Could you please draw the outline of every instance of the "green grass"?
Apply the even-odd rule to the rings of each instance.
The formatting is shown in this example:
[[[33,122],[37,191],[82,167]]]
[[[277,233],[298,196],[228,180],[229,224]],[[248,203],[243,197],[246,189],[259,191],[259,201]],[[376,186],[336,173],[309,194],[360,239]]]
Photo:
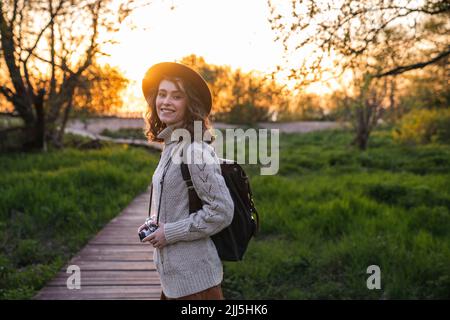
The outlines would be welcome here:
[[[151,171],[157,165],[158,156],[140,149],[123,146],[108,146],[99,150],[82,151],[69,148],[64,150],[38,154],[25,154],[19,153],[0,156],[0,299],[17,299],[30,298],[76,253],[81,249],[84,244],[125,207],[136,195],[145,190],[151,178]]]
[[[117,130],[112,130],[106,129],[102,130],[101,135],[107,136],[113,138],[117,138],[136,139],[147,140],[143,130],[142,129],[132,128],[121,128]]]
[[[394,144],[389,131],[375,131],[367,151],[361,152],[349,146],[352,136],[350,132],[338,131],[281,135],[280,170],[276,176],[260,176],[258,166],[244,166],[250,176],[256,204],[261,217],[261,232],[251,242],[243,262],[225,263],[223,288],[226,298],[263,299],[430,299],[450,297],[450,152],[449,146],[433,145],[410,147]],[[140,149],[108,145],[100,150],[81,151],[70,148],[45,154],[12,154],[0,156],[0,298],[30,298],[99,230],[147,186],[159,156]],[[381,267],[381,290],[367,290],[367,268],[370,264]]]
[[[225,264],[224,292],[227,298],[268,299],[429,299],[450,298],[450,148],[440,145],[405,147],[393,144],[389,130],[374,132],[368,151],[361,152],[348,146],[353,136],[349,132],[327,131],[300,135],[281,135],[280,170],[277,176],[260,176],[255,168],[248,167],[256,205],[261,217],[261,232],[251,243],[243,262]],[[368,290],[366,284],[369,275],[366,271],[369,265],[378,265],[381,269],[381,290]]]

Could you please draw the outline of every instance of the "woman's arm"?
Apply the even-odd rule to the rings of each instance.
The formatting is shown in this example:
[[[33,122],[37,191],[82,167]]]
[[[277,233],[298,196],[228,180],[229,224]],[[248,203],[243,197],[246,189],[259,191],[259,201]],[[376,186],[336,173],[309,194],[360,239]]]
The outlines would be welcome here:
[[[171,223],[164,224],[164,232],[166,240],[170,244],[180,241],[189,241],[213,235],[217,233],[229,225],[233,219],[234,209],[234,204],[227,186],[221,172],[221,168],[213,148],[205,143],[193,142],[187,149],[191,157],[188,166],[190,172],[193,185],[200,199],[202,200],[203,206],[200,210],[190,214],[188,218]]]

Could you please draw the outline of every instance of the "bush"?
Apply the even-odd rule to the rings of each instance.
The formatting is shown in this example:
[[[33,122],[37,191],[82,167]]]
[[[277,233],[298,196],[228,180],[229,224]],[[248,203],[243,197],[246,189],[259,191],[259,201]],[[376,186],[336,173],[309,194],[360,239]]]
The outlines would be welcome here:
[[[143,130],[139,128],[121,128],[117,130],[113,130],[105,129],[101,132],[101,135],[106,136],[113,138],[117,138],[132,139],[146,140],[146,138]]]
[[[221,121],[233,124],[242,124],[253,125],[258,122],[269,121],[271,117],[271,113],[268,108],[255,106],[251,104],[247,103],[248,104],[238,104],[233,106],[229,112],[225,113],[215,113],[215,121]]]
[[[50,254],[43,251],[42,247],[43,245],[36,240],[32,239],[26,239],[19,241],[15,254],[16,264],[18,266],[26,266],[35,263],[40,263],[46,261],[46,255]]]
[[[401,143],[410,144],[424,144],[437,142],[440,143],[450,144],[450,109],[440,110],[434,110],[418,109],[410,112],[401,119],[399,126],[393,133],[394,140],[395,140]]]

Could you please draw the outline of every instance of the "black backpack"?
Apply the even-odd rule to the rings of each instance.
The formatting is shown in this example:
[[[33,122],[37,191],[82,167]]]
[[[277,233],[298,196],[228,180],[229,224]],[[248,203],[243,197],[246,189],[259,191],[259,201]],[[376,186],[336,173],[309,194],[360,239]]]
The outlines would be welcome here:
[[[241,261],[251,238],[255,235],[259,228],[259,216],[253,202],[253,198],[248,177],[241,166],[232,160],[223,159],[219,159],[222,173],[227,186],[234,203],[234,215],[230,225],[211,237],[222,261]],[[190,173],[187,164],[181,163],[181,169],[183,178],[188,188],[189,202],[189,212],[192,213],[202,208],[202,202],[193,186]],[[253,217],[254,214],[257,220]]]

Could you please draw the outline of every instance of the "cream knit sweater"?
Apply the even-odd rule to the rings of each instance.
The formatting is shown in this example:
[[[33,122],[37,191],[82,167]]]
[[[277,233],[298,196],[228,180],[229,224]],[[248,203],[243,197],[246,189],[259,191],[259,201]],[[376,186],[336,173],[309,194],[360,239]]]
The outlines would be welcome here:
[[[210,237],[230,224],[233,218],[234,206],[232,199],[221,172],[220,166],[213,148],[205,142],[192,142],[186,150],[194,157],[195,162],[188,164],[193,184],[198,195],[204,204],[202,208],[195,213],[189,214],[189,207],[187,186],[182,177],[180,164],[172,160],[181,152],[182,142],[170,141],[174,126],[168,126],[157,136],[165,141],[160,160],[152,178],[153,188],[151,211],[152,216],[156,216],[158,208],[161,189],[160,183],[166,163],[168,166],[164,181],[160,212],[160,222],[164,222],[164,231],[168,245],[154,251],[154,261],[161,280],[162,288],[165,295],[170,298],[177,298],[195,293],[217,285],[223,281],[223,267],[213,242]]]

